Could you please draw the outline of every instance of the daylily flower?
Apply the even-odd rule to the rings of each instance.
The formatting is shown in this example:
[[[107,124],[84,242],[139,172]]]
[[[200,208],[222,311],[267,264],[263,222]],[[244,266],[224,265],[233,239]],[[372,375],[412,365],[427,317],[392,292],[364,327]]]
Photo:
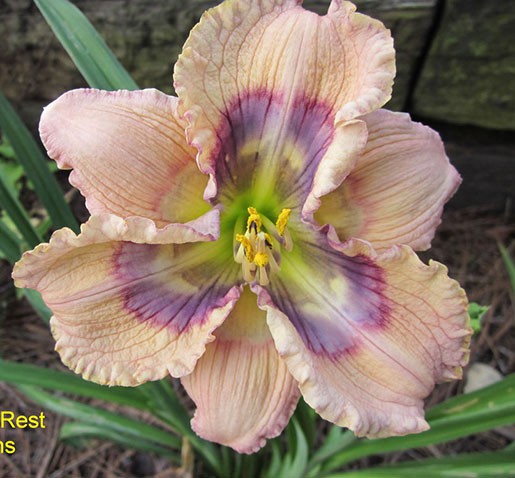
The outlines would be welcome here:
[[[393,43],[388,30],[379,22],[358,13],[350,2],[333,0],[325,17],[304,10],[297,0],[228,0],[205,14],[189,36],[174,71],[177,99],[154,90],[109,92],[85,89],[68,92],[45,109],[39,128],[49,155],[63,168],[71,168],[70,180],[81,192],[92,215],[78,236],[66,228],[55,232],[50,241],[25,254],[13,272],[18,286],[38,289],[53,312],[51,325],[63,363],[85,378],[102,384],[132,386],[167,376],[179,377],[197,407],[192,426],[200,436],[244,452],[254,452],[286,426],[300,395],[324,418],[363,436],[378,437],[419,432],[429,428],[423,417],[423,401],[437,382],[459,378],[467,358],[470,335],[465,294],[440,263],[423,264],[412,250],[428,249],[444,205],[461,181],[435,132],[404,115],[378,109],[389,99],[395,70]]]

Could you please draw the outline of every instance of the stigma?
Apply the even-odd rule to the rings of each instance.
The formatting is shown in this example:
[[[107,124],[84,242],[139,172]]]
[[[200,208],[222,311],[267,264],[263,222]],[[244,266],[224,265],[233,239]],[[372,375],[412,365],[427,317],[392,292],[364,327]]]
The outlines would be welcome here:
[[[261,214],[253,207],[249,207],[245,234],[235,233],[236,246],[234,256],[235,261],[241,264],[243,279],[248,283],[257,282],[264,287],[270,283],[270,275],[280,270],[280,261],[281,247],[288,251],[292,250],[292,240],[287,225],[291,213],[291,209],[283,209],[278,216],[275,224]]]

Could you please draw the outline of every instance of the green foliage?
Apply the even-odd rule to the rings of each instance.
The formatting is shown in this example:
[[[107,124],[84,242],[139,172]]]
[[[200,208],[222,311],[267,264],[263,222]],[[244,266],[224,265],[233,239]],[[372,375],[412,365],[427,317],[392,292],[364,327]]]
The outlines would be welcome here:
[[[6,138],[1,138],[0,136],[0,161],[4,161],[13,160],[15,159],[15,154],[13,149],[9,142]]]
[[[31,386],[18,384],[17,387],[28,397],[35,402],[43,406],[44,408],[76,420],[80,423],[88,424],[96,427],[109,433],[118,434],[126,440],[141,440],[160,445],[163,447],[171,449],[179,449],[182,443],[178,437],[161,429],[138,420],[126,417],[107,410],[78,402],[78,401],[48,393],[39,388]]]
[[[346,472],[327,475],[327,478],[411,478],[418,476],[425,478],[491,478],[504,477],[509,478],[515,476],[515,460],[512,452],[506,451],[498,452],[461,454],[453,457],[427,459],[363,470]]]
[[[4,258],[13,263],[17,261],[20,256],[22,251],[21,240],[12,229],[12,228],[8,226],[4,218],[0,218],[0,258]]]
[[[88,83],[91,87],[108,90],[124,89],[135,90],[138,86],[116,58],[104,41],[81,11],[67,0],[34,0],[36,4],[56,36]]]
[[[32,136],[5,97],[0,92],[0,126],[7,137],[13,149],[18,162],[23,166],[25,173],[32,183],[39,198],[48,212],[55,227],[59,228],[67,226],[78,232],[78,225],[69,207],[64,199],[62,192],[55,178],[50,171],[45,157]],[[9,216],[14,219],[8,211]]]
[[[114,430],[95,423],[72,422],[70,423],[64,423],[60,431],[59,437],[65,442],[79,446],[88,446],[88,438],[96,438],[113,442],[125,447],[146,452],[150,452],[167,457],[175,463],[180,463],[180,457],[178,451],[178,445],[175,452],[171,449],[148,439],[144,436],[136,436],[133,434],[122,433],[118,430]]]
[[[489,306],[483,306],[473,302],[469,304],[468,312],[470,317],[470,323],[475,335],[481,330],[481,321],[483,317],[489,309]]]
[[[84,380],[77,375],[71,373],[48,369],[38,366],[10,362],[0,359],[0,380],[17,385],[23,385],[34,386],[50,390],[71,393],[78,396],[92,398],[144,410],[147,408],[148,401],[145,396],[139,388],[109,387],[105,387]]]
[[[6,185],[13,195],[19,198],[19,195],[23,186],[23,180],[25,177],[25,172],[23,166],[17,162],[16,156],[13,148],[6,137],[0,138],[0,176],[3,178]],[[56,163],[52,161],[47,163],[50,172],[55,173],[58,169]],[[35,190],[31,180],[27,180],[26,187],[31,190]]]
[[[0,176],[0,205],[10,217],[25,240],[30,247],[35,247],[43,240],[31,223],[29,216],[16,196],[11,191],[6,184],[3,177]],[[12,236],[7,239],[7,234],[4,240],[13,240]],[[5,229],[8,227],[4,223]]]
[[[22,166],[16,162],[14,151],[6,137],[0,139],[0,177],[2,177],[6,186],[10,191],[13,196],[18,196],[19,192],[21,189],[21,181],[24,176],[24,171]]]

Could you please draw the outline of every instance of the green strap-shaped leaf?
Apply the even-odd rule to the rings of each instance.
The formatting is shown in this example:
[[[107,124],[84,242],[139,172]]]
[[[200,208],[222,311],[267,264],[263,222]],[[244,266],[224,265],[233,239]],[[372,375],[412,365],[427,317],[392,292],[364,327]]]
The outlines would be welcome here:
[[[6,186],[2,177],[0,175],[0,207],[2,207],[9,216],[27,243],[32,247],[36,247],[43,240],[38,234],[36,230],[32,225],[28,216],[25,210],[19,201]]]
[[[352,431],[335,426],[332,426],[328,434],[327,434],[321,447],[317,449],[309,461],[309,467],[308,465],[309,472],[307,475],[308,478],[315,478],[319,476],[319,471],[322,463],[350,445],[351,444],[358,440]]]
[[[19,258],[21,254],[21,242],[17,236],[16,236],[0,217],[0,250],[4,255],[7,260],[12,263],[16,262]]]
[[[148,403],[146,398],[138,388],[112,387],[106,387],[90,382],[84,380],[77,375],[32,365],[11,362],[0,359],[0,381],[4,381],[16,385],[24,385],[35,386],[51,390],[72,393],[80,396],[93,398],[145,410],[148,409],[147,405]]]
[[[54,412],[74,419],[80,422],[84,422],[93,425],[99,429],[103,429],[108,433],[118,433],[128,437],[133,437],[137,440],[144,440],[177,450],[181,449],[182,443],[180,438],[169,433],[159,428],[125,416],[96,407],[77,402],[71,399],[50,394],[36,387],[25,385],[17,385],[21,392],[32,400],[45,408]]]
[[[288,448],[287,453],[281,458],[281,467],[275,476],[278,478],[304,477],[308,462],[308,452],[309,450],[307,441],[301,426],[295,416],[291,420],[287,428],[288,442]],[[271,474],[268,471],[268,476]]]
[[[498,410],[502,409],[511,410],[515,405],[515,373],[507,376],[500,381],[489,386],[473,392],[453,397],[431,408],[428,412],[426,417],[430,424],[447,420],[460,419],[464,416],[468,416],[483,413],[486,409],[493,410]]]
[[[131,435],[121,434],[119,430],[115,431],[106,428],[95,424],[78,422],[63,424],[59,435],[62,440],[73,441],[77,439],[90,438],[97,438],[114,442],[127,448],[136,449],[147,452],[152,452],[167,457],[176,463],[180,463],[180,457],[177,452],[174,452],[167,448],[142,438]]]
[[[327,472],[331,471],[359,458],[375,454],[380,454],[441,443],[501,426],[509,425],[515,422],[515,373],[501,381],[483,389],[448,400],[430,410],[426,417],[432,429],[422,433],[400,437],[371,440],[364,439],[352,442],[324,462],[321,468],[325,473],[320,472],[318,476],[326,476]]]
[[[91,87],[108,90],[126,89],[133,90],[138,89],[138,86],[116,58],[104,41],[81,11],[67,0],[34,0],[37,6],[60,42],[67,52],[87,82]]]
[[[295,452],[292,451],[292,460],[290,466],[279,476],[283,476],[286,478],[293,476],[304,476],[307,467],[309,447],[305,436],[301,426],[295,417],[292,421],[296,439],[289,441],[294,443]]]
[[[471,477],[476,478],[515,477],[515,454],[506,451],[494,452],[463,454],[454,457],[446,458],[427,459],[416,461],[411,461],[395,465],[372,468],[364,470],[344,472],[335,474],[327,475],[327,478],[408,478],[418,477],[429,478],[466,478]]]
[[[282,454],[279,442],[276,440],[270,441],[270,446],[272,455],[271,459],[269,459],[268,463],[268,467],[263,474],[264,478],[276,478],[279,474],[281,470],[282,460]]]
[[[48,212],[55,228],[69,227],[78,233],[78,225],[71,211],[55,178],[50,171],[45,157],[34,139],[3,94],[0,91],[0,126],[7,137],[15,153],[17,159],[24,169],[25,173],[32,183],[39,198]],[[27,238],[24,233],[20,230],[23,235]],[[27,241],[33,246],[32,242]]]
[[[317,415],[313,408],[306,404],[306,403],[302,398],[298,403],[297,407],[294,414],[295,417],[298,421],[301,427],[309,448],[312,449],[314,445],[316,439],[317,431]]]

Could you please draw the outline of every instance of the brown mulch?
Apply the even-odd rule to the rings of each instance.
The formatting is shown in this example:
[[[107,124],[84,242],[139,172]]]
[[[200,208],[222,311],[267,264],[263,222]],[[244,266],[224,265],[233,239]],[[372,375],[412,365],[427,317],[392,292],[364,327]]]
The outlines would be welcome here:
[[[471,301],[492,306],[483,319],[482,331],[473,339],[471,361],[491,365],[504,375],[515,372],[515,299],[511,291],[509,279],[498,249],[497,241],[502,242],[515,258],[515,220],[510,210],[498,211],[487,208],[470,208],[446,213],[430,251],[420,254],[426,262],[431,257],[449,266],[449,274],[461,282]],[[44,430],[0,430],[0,440],[15,440],[18,451],[13,455],[0,454],[0,478],[59,478],[63,477],[98,478],[146,477],[165,478],[185,476],[165,459],[151,454],[122,449],[110,443],[94,440],[81,447],[61,443],[58,439],[59,428],[64,419],[48,412],[48,427]],[[57,368],[62,366],[53,350],[53,341],[46,327],[33,313],[27,304],[16,300],[9,276],[10,270],[6,265],[0,267],[0,349],[1,357],[11,360]],[[501,449],[515,438],[513,430],[507,429],[494,430],[433,447],[389,454],[385,457],[374,457],[361,460],[352,467],[364,467],[372,464],[451,455],[460,452],[487,451]],[[37,414],[42,410],[27,400],[13,387],[0,383],[0,405],[2,410],[11,410],[25,414]],[[440,385],[428,399],[429,406],[463,391],[463,381]]]

